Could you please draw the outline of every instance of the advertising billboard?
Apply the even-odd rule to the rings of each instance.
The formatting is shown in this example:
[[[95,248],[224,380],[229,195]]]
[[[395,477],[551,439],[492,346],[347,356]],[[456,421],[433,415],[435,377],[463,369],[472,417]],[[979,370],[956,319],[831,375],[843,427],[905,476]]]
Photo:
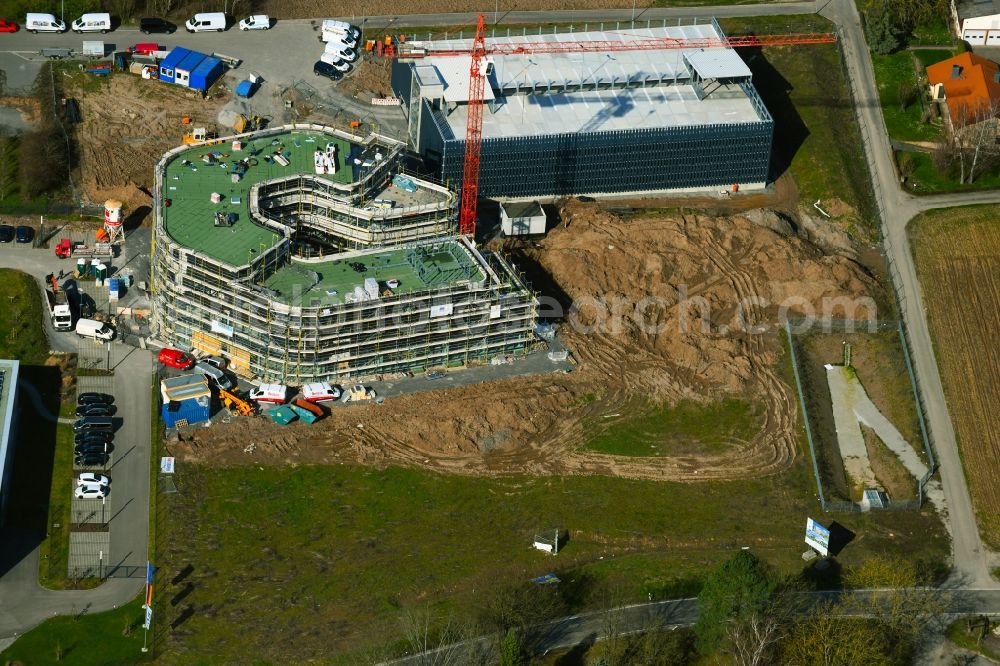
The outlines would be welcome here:
[[[805,541],[806,544],[815,550],[823,557],[828,556],[830,533],[829,529],[816,522],[812,518],[807,518]]]

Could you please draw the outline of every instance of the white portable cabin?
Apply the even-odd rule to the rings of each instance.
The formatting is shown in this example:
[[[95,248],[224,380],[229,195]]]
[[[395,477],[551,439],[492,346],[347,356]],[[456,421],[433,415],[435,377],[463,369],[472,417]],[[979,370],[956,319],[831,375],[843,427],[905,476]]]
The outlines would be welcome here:
[[[546,233],[547,220],[545,212],[538,202],[522,202],[518,203],[504,203],[500,205],[501,232],[506,236],[540,235]]]

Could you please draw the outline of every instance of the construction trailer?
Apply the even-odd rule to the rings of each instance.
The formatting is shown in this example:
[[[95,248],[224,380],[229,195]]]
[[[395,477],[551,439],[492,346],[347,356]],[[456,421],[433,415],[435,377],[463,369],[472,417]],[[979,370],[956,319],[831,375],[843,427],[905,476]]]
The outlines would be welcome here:
[[[159,64],[159,80],[168,83],[174,83],[175,79],[175,69],[191,52],[190,50],[182,47],[174,47]]]
[[[501,233],[506,236],[517,236],[540,235],[546,233],[547,219],[544,209],[536,200],[527,202],[510,202],[500,204]]]
[[[171,428],[181,425],[189,425],[206,421],[210,419],[211,391],[207,381],[203,375],[196,373],[194,374],[168,378],[161,381],[161,414],[166,427]]]
[[[156,213],[152,275],[154,335],[174,347],[228,357],[232,371],[257,382],[301,384],[486,362],[492,357],[522,354],[534,348],[537,297],[511,264],[499,253],[481,252],[469,238],[453,237],[458,205],[451,189],[410,174],[404,188],[392,183],[400,172],[403,144],[378,135],[356,136],[343,130],[300,124],[221,140],[221,145],[181,147],[169,152],[156,167]],[[337,143],[342,166],[334,173],[314,174],[314,153]],[[233,226],[217,226],[212,222],[217,214],[238,216]],[[222,164],[249,164],[238,179]],[[391,208],[374,208],[374,200],[393,200]]]
[[[159,80],[164,82],[194,89],[203,92],[208,90],[225,71],[225,66],[220,59],[206,54],[181,47],[174,47],[159,64]]]

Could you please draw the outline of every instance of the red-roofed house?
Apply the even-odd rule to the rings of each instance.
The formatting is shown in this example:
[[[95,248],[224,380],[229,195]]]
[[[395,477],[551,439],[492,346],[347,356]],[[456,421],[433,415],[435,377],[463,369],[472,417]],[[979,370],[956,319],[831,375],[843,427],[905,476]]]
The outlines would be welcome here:
[[[952,122],[957,128],[995,115],[1000,108],[1000,65],[970,52],[966,52],[927,67],[928,80],[935,99],[945,98],[950,114]]]

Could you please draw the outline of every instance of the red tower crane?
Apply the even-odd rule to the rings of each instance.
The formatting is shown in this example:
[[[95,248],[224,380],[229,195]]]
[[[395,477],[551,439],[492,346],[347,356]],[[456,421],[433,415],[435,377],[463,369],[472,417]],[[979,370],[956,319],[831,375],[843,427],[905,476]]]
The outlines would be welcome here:
[[[835,33],[806,33],[767,35],[751,35],[719,38],[713,37],[680,38],[670,37],[637,37],[625,40],[603,41],[577,40],[568,35],[569,39],[552,41],[494,43],[487,46],[485,42],[485,27],[483,15],[479,15],[471,52],[465,49],[413,47],[396,56],[409,59],[431,56],[471,56],[469,80],[468,110],[459,229],[461,235],[474,235],[476,227],[481,153],[484,92],[484,77],[482,73],[482,60],[489,55],[519,55],[676,49],[723,48],[736,48],[833,43],[837,41]]]

